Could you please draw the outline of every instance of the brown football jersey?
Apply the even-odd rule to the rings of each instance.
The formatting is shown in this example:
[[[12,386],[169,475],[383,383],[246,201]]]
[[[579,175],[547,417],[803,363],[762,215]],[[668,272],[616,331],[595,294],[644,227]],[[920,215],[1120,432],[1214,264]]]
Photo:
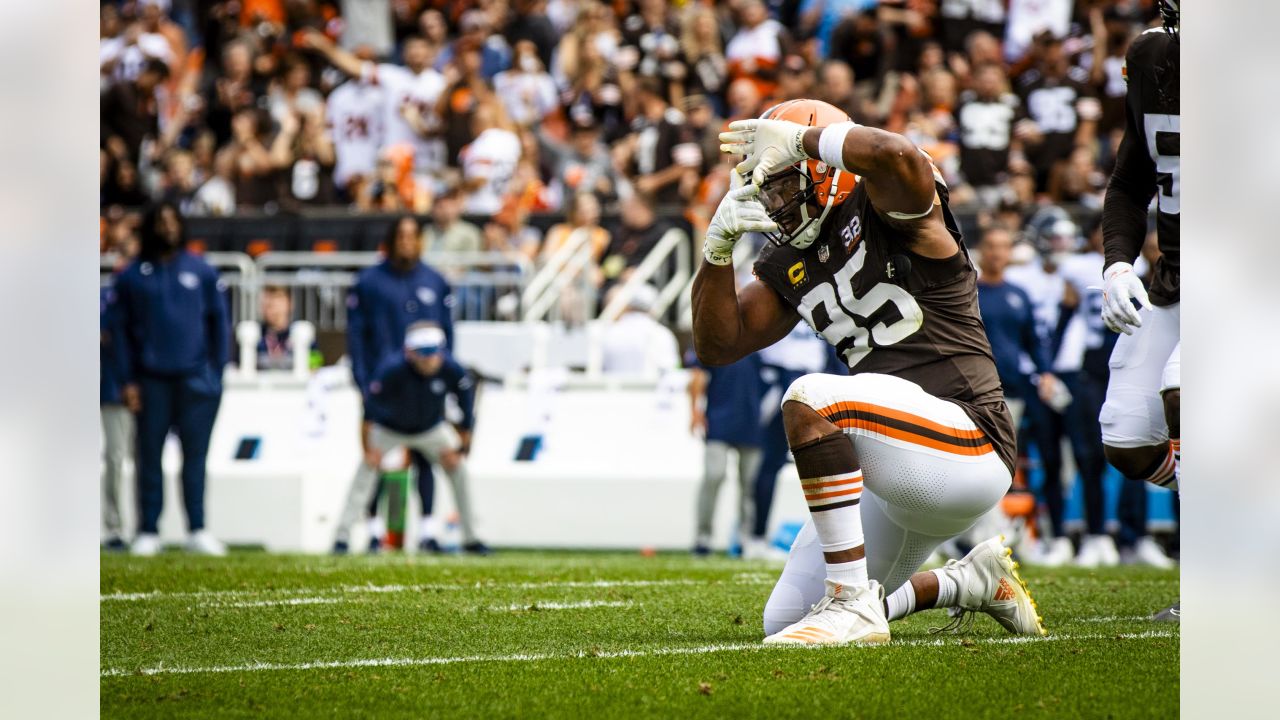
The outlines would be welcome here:
[[[901,232],[886,223],[873,208],[861,183],[846,202],[831,211],[816,241],[803,251],[790,246],[767,245],[754,266],[755,276],[774,290],[840,353],[852,373],[880,373],[910,380],[934,396],[959,404],[991,441],[994,448],[1012,472],[1015,454],[1014,432],[978,307],[975,271],[947,202],[947,189],[940,181],[936,186],[947,226],[959,251],[948,259],[929,259],[908,250]]]

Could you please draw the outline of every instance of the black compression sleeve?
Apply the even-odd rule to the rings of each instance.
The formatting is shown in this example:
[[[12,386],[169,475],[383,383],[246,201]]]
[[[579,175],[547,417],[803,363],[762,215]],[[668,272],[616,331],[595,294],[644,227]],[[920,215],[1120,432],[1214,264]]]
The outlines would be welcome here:
[[[1131,263],[1138,257],[1145,239],[1147,223],[1147,209],[1155,188],[1153,167],[1149,185],[1133,175],[1136,168],[1141,176],[1141,168],[1131,167],[1141,164],[1141,159],[1136,163],[1128,162],[1139,153],[1146,154],[1132,138],[1130,133],[1126,132],[1117,157],[1115,168],[1106,191],[1102,223],[1104,243],[1105,268],[1116,262]]]
[[[1116,262],[1131,263],[1138,257],[1145,239],[1147,210],[1156,190],[1156,166],[1147,149],[1145,134],[1138,120],[1141,116],[1141,74],[1138,70],[1135,48],[1131,47],[1127,59],[1130,75],[1130,81],[1126,103],[1126,122],[1123,137],[1118,149],[1114,169],[1106,191],[1102,222],[1104,244],[1105,268]]]

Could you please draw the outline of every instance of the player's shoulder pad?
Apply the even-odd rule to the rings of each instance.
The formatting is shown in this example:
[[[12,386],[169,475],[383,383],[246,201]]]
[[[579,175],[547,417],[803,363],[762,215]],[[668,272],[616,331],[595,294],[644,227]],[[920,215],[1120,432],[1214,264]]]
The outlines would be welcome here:
[[[796,264],[802,253],[789,245],[779,246],[769,242],[761,250],[753,266],[753,273],[757,279],[766,285],[776,290],[783,287],[788,268]]]
[[[1170,40],[1167,33],[1160,27],[1147,29],[1133,40],[1126,52],[1125,61],[1127,65],[1136,65],[1140,67],[1152,65],[1156,59],[1155,55],[1160,52]],[[1132,77],[1132,68],[1128,72]]]

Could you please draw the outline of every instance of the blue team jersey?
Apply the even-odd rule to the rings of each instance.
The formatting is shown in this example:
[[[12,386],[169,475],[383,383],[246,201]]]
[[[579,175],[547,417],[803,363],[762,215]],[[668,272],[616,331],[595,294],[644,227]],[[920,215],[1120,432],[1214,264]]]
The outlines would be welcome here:
[[[752,354],[730,365],[710,367],[702,367],[692,355],[687,365],[704,370],[708,375],[706,390],[706,440],[723,442],[733,445],[760,446],[762,437],[762,403],[765,387],[762,377],[762,363],[758,354]]]
[[[999,377],[1006,394],[1011,397],[1023,397],[1029,386],[1029,379],[1021,370],[1021,357],[1029,356],[1038,372],[1051,371],[1047,342],[1038,331],[1030,297],[1021,288],[1006,282],[995,284],[979,282],[977,288],[979,307]]]
[[[445,419],[446,397],[453,394],[463,414],[462,427],[467,430],[473,426],[475,390],[473,381],[465,369],[451,358],[446,358],[440,370],[431,376],[419,374],[402,354],[394,354],[385,358],[371,378],[365,408],[365,418],[390,429],[405,434],[417,434],[427,431]]]
[[[112,307],[114,339],[118,339],[115,355],[122,383],[129,383],[140,373],[188,377],[196,389],[206,392],[220,392],[222,371],[228,360],[230,340],[230,320],[224,292],[215,270],[199,257],[186,251],[180,251],[167,261],[137,259],[116,278]]]
[[[441,274],[419,261],[409,272],[401,273],[394,269],[388,260],[363,271],[348,296],[347,342],[354,380],[363,393],[367,393],[372,374],[377,370],[379,362],[390,354],[400,352],[403,346],[405,331],[413,323],[423,321],[435,322],[445,331],[447,347],[453,351],[452,289]]]

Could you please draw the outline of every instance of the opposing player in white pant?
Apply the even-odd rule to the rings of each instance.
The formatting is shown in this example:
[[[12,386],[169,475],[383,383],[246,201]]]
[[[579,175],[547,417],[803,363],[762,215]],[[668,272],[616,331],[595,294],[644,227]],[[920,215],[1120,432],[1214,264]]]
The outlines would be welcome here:
[[[701,361],[710,365],[728,363],[783,338],[801,318],[835,347],[850,367],[851,377],[805,375],[791,385],[781,405],[786,432],[812,519],[799,537],[765,611],[766,644],[882,643],[890,639],[888,621],[921,610],[946,607],[988,613],[1013,633],[1044,634],[1043,624],[1001,537],[982,542],[965,558],[933,572],[916,572],[937,545],[970,527],[999,501],[1011,483],[1014,448],[1013,430],[977,307],[976,275],[947,202],[947,187],[926,154],[899,135],[855,125],[842,111],[817,100],[793,100],[768,109],[760,120],[734,122],[721,137],[723,152],[747,156],[736,171],[751,174],[751,183],[728,193],[706,232],[704,258],[693,287],[694,342]],[[757,280],[735,292],[731,248],[748,231],[763,232],[771,241],[754,264]]]

